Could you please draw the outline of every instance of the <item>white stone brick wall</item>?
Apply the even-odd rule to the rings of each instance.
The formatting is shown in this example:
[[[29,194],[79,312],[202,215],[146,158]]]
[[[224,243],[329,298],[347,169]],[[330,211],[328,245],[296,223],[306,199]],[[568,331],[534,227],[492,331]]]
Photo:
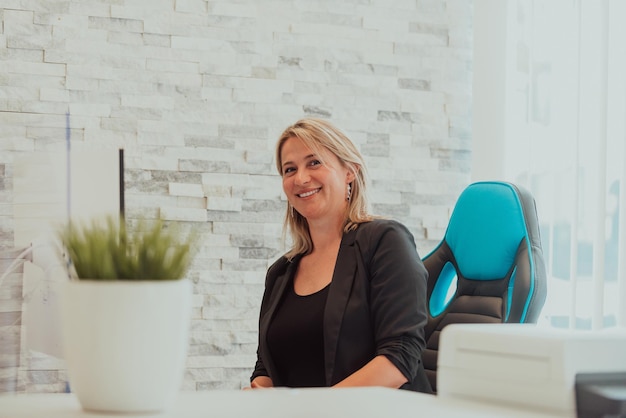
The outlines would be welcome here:
[[[162,217],[202,232],[200,251],[190,275],[195,284],[194,315],[184,389],[238,388],[246,384],[255,360],[257,317],[266,267],[285,250],[280,237],[285,201],[273,161],[274,142],[285,126],[306,115],[327,117],[346,131],[360,147],[370,168],[374,212],[404,221],[413,232],[421,254],[426,254],[443,234],[452,204],[470,177],[472,2],[462,0],[108,0],[76,1],[0,0],[0,250],[13,253],[12,176],[14,159],[25,153],[44,150],[61,151],[65,145],[65,112],[71,112],[71,140],[89,148],[125,148],[127,217]],[[0,299],[0,332],[13,332],[11,347],[1,348],[0,382],[11,380],[9,373],[19,374],[19,384],[5,384],[0,390],[35,391],[63,391],[65,375],[61,362],[28,352],[22,345],[21,361],[15,354],[15,300]],[[0,295],[14,294],[0,289]]]

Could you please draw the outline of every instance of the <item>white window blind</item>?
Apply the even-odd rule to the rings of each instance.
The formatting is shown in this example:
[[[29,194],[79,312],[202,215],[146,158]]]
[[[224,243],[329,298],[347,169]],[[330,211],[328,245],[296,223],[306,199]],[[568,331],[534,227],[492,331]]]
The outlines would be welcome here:
[[[536,199],[548,274],[548,296],[541,321],[556,327],[595,329],[626,325],[626,24],[626,2],[619,0],[510,0],[502,10],[506,18],[505,47],[497,59],[505,60],[504,103],[504,144],[501,177],[530,189]],[[481,95],[475,84],[474,95]]]

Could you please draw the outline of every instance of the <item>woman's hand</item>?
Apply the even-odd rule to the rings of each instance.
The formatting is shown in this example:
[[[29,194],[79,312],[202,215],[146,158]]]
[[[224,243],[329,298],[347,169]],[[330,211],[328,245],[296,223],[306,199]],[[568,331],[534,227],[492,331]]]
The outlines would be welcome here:
[[[269,388],[273,387],[273,383],[271,379],[267,376],[259,376],[252,380],[252,381],[250,386],[248,387],[243,388],[244,390],[253,389],[265,388]]]

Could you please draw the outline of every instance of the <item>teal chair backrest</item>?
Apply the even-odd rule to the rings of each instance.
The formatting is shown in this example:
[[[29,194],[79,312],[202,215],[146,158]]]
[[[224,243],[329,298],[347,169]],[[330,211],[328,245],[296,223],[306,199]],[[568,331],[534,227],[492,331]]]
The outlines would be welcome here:
[[[535,323],[545,302],[547,289],[545,264],[543,259],[537,214],[534,198],[528,191],[511,183],[493,181],[472,183],[462,192],[456,203],[443,239],[435,249],[422,259],[429,273],[428,287],[429,319],[426,331],[427,347],[422,358],[434,391],[436,391],[436,375],[439,332],[447,325],[453,323]]]

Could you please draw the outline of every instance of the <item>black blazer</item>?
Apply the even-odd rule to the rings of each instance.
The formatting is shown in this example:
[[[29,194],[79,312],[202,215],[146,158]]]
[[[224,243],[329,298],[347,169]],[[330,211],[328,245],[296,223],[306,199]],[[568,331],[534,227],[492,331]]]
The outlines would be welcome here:
[[[425,346],[424,328],[427,321],[427,300],[426,291],[427,273],[416,250],[414,239],[406,227],[396,221],[380,219],[358,225],[357,229],[345,234],[342,239],[324,313],[324,341],[326,385],[332,386],[352,374],[378,355],[385,355],[404,375],[409,381],[401,388],[432,393],[422,365],[421,354]],[[299,263],[300,255],[290,261],[282,256],[267,270],[265,291],[261,306],[259,324],[259,341],[256,366],[251,379],[260,376],[270,376],[275,386],[282,386],[270,354],[266,338],[268,328],[276,308]]]

